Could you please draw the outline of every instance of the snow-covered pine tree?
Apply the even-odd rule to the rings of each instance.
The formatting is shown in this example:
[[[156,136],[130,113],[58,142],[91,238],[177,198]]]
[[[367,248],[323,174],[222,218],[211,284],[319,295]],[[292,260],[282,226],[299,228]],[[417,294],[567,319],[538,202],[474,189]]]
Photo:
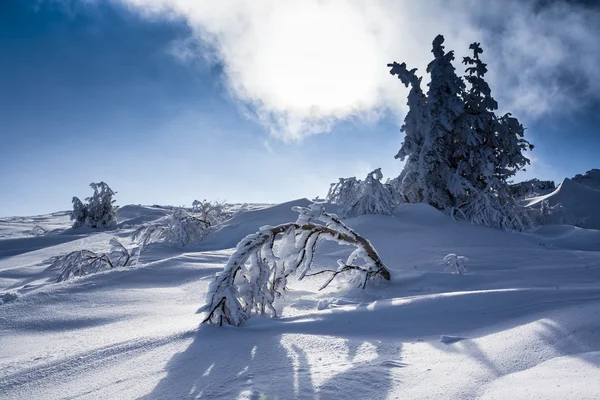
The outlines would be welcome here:
[[[404,120],[401,130],[405,135],[401,148],[394,158],[407,161],[401,174],[392,185],[399,193],[402,193],[403,200],[410,203],[417,203],[423,201],[423,195],[424,185],[420,178],[419,169],[419,156],[423,146],[424,137],[428,128],[425,112],[426,112],[426,97],[421,88],[421,77],[417,77],[416,73],[417,69],[408,70],[405,63],[399,64],[395,62],[387,65],[391,68],[390,74],[396,75],[406,87],[411,86],[408,97],[408,102],[409,110]]]
[[[116,227],[117,221],[116,208],[114,205],[115,201],[113,197],[116,193],[104,182],[102,181],[98,183],[91,183],[90,186],[94,191],[93,195],[85,200],[89,203],[86,206],[88,214],[86,222],[87,226],[94,228],[111,229]]]
[[[87,210],[86,206],[82,203],[80,199],[76,197],[72,198],[73,207],[73,211],[72,211],[69,219],[75,221],[72,228],[78,228],[84,225],[87,219]]]
[[[427,70],[431,77],[427,94],[426,117],[428,128],[425,132],[423,144],[419,157],[419,174],[424,186],[423,191],[423,200],[439,209],[444,210],[451,208],[454,204],[454,200],[448,188],[449,181],[453,173],[451,162],[456,141],[461,134],[458,130],[457,120],[464,110],[462,97],[465,87],[463,80],[457,76],[453,65],[454,51],[445,52],[443,44],[445,38],[439,34],[433,41],[433,48],[434,60],[429,63]]]
[[[479,58],[483,51],[479,43],[475,42],[468,47],[473,51],[473,57],[463,57],[463,63],[467,65],[465,79],[470,85],[464,96],[465,111],[459,120],[460,130],[462,136],[456,147],[453,160],[456,170],[451,186],[451,190],[456,198],[456,206],[467,220],[484,225],[507,229],[523,230],[530,222],[526,214],[515,202],[511,196],[507,180],[530,161],[521,152],[531,148],[530,144],[522,138],[524,130],[521,124],[508,114],[498,119],[495,113],[499,106],[491,94],[491,90],[484,78],[488,66]]]
[[[72,201],[73,205],[73,210],[71,214],[71,220],[75,220],[73,228],[78,228],[82,226],[104,229],[111,229],[115,228],[117,223],[116,206],[114,206],[115,200],[112,199],[115,193],[104,181],[97,183],[91,183],[90,186],[94,191],[93,195],[87,198],[85,205],[78,197],[73,197]]]
[[[398,76],[404,84],[412,87],[409,100],[410,111],[407,115],[402,129],[407,136],[396,158],[408,158],[405,167],[394,186],[399,187],[405,200],[409,202],[425,202],[476,223],[506,229],[522,229],[529,224],[527,216],[508,194],[507,180],[530,161],[522,153],[532,147],[523,137],[523,126],[509,114],[499,118],[495,115],[498,105],[491,95],[491,90],[484,78],[487,68],[478,56],[483,52],[478,42],[469,46],[473,53],[473,57],[465,57],[463,61],[467,66],[465,81],[456,75],[452,62],[455,56],[452,51],[446,53],[443,46],[444,38],[439,34],[433,41],[434,60],[428,65],[427,71],[431,76],[427,95],[421,93],[414,71],[407,71],[405,64],[387,64],[392,68],[391,73]],[[468,91],[464,81],[469,84]]]

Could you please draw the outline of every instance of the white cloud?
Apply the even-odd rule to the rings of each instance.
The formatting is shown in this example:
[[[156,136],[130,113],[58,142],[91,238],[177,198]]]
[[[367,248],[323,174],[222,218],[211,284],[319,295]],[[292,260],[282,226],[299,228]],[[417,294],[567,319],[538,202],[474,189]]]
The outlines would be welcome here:
[[[394,60],[419,68],[422,75],[430,58],[430,43],[437,33],[445,34],[447,50],[456,49],[458,70],[462,72],[461,57],[466,54],[469,42],[480,41],[484,48],[485,61],[489,63],[492,88],[503,109],[510,110],[518,116],[539,117],[551,112],[573,108],[587,96],[598,96],[600,85],[600,48],[596,42],[600,34],[600,12],[558,2],[536,9],[533,1],[507,0],[493,2],[473,0],[430,1],[394,0],[308,0],[297,1],[275,0],[121,0],[148,18],[183,18],[191,28],[194,36],[169,50],[180,59],[188,62],[194,53],[206,47],[194,45],[200,39],[212,49],[209,55],[224,66],[225,79],[232,95],[251,110],[255,117],[271,130],[275,136],[285,139],[296,139],[307,135],[330,130],[336,121],[351,118],[376,119],[386,108],[402,114],[406,92],[400,83],[389,75],[385,64]]]

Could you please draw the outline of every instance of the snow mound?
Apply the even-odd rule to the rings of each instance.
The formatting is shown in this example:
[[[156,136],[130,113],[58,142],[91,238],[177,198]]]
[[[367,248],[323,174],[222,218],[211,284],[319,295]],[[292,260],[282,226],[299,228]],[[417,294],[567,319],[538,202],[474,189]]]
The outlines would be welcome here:
[[[534,229],[531,233],[540,238],[545,245],[554,248],[560,248],[573,250],[594,251],[600,249],[600,230],[594,229],[586,229],[568,225],[546,225]]]
[[[298,213],[292,210],[293,206],[308,207],[312,202],[304,198],[260,209],[243,212],[235,216],[228,221],[219,229],[200,244],[200,249],[211,250],[225,249],[235,247],[239,241],[248,235],[256,232],[261,226],[270,225],[272,226],[297,220]]]
[[[146,206],[138,205],[127,205],[119,208],[117,211],[117,215],[119,226],[133,226],[155,221],[169,214],[171,210],[165,207]]]
[[[547,200],[553,206],[560,203],[573,220],[580,221],[582,227],[590,229],[600,229],[600,191],[579,183],[566,177],[559,187],[550,194],[530,199],[525,206],[530,207],[538,207],[542,201]]]

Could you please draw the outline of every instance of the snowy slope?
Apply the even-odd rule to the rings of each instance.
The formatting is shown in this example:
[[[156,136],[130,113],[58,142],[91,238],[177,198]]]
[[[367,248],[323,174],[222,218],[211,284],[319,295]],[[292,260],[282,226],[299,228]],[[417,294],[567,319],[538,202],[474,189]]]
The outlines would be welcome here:
[[[316,291],[323,279],[316,277],[288,284],[292,288],[282,303],[282,318],[271,320],[255,317],[244,328],[198,326],[202,316],[194,313],[203,302],[208,283],[222,267],[236,242],[262,225],[282,223],[296,218],[290,206],[307,204],[306,199],[240,214],[211,238],[195,248],[182,250],[155,245],[142,255],[142,265],[57,284],[51,282],[59,272],[47,269],[49,257],[79,248],[106,249],[112,233],[63,234],[72,239],[60,243],[42,242],[27,245],[34,251],[10,252],[10,238],[0,239],[0,246],[8,251],[0,254],[0,296],[6,296],[6,303],[0,306],[0,399],[133,399],[239,399],[383,399],[507,399],[595,399],[600,391],[600,239],[596,230],[550,227],[526,234],[502,232],[453,220],[427,205],[403,205],[394,216],[362,216],[346,222],[371,241],[393,273],[392,281],[361,290],[340,283],[322,292]],[[469,275],[463,276],[446,271],[441,259],[449,252],[467,256]],[[328,244],[322,247],[316,265],[332,266],[349,248]],[[138,221],[155,218],[152,209],[134,206],[127,219]],[[115,232],[124,239],[127,229]],[[2,225],[10,230],[11,221]]]
[[[566,178],[556,190],[549,194],[528,200],[526,206],[534,207],[546,199],[552,206],[561,203],[570,216],[576,220],[581,221],[581,226],[585,228],[594,229],[600,229],[600,190],[595,189],[591,186],[587,186],[570,179]]]

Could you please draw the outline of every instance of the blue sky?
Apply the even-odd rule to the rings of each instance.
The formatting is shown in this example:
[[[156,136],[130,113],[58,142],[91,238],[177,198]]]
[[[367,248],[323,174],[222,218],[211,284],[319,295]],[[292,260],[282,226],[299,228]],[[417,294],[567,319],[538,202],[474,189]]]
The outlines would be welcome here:
[[[89,196],[88,183],[104,179],[116,190],[118,203],[189,205],[195,199],[221,199],[233,202],[276,202],[325,194],[329,183],[342,176],[361,176],[379,166],[388,178],[398,175],[402,164],[393,158],[402,140],[398,122],[403,118],[406,90],[386,72],[385,61],[405,61],[424,70],[434,32],[447,34],[447,46],[462,56],[470,41],[482,41],[491,70],[490,82],[499,102],[525,123],[529,140],[536,145],[530,170],[521,176],[558,180],[600,166],[600,97],[596,91],[598,50],[590,47],[578,66],[570,58],[597,40],[598,9],[570,4],[567,9],[548,9],[513,20],[510,25],[490,24],[488,10],[469,11],[465,30],[436,21],[417,6],[397,9],[396,2],[374,1],[367,11],[339,2],[298,2],[290,9],[268,0],[250,8],[228,0],[222,8],[201,1],[188,3],[182,0],[65,1],[3,0],[0,9],[0,215],[27,215],[70,209],[71,196]],[[530,44],[537,23],[542,31],[549,21],[565,24],[554,29],[548,42]],[[451,12],[461,16],[469,0],[454,1]],[[396,40],[403,33],[406,40]]]

